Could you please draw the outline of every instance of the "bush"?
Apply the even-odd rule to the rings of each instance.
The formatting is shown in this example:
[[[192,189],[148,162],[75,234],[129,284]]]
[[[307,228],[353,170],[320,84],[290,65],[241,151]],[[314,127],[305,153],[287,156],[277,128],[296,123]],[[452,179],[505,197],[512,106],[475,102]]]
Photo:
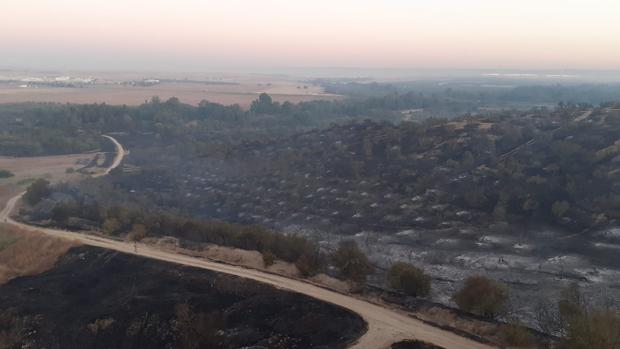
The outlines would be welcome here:
[[[9,178],[14,176],[15,175],[11,172],[7,170],[0,169],[0,178]]]
[[[407,263],[399,262],[393,265],[390,269],[387,275],[389,286],[395,289],[403,292],[411,296],[417,297],[422,296],[426,296],[430,293],[431,285],[431,278],[425,274],[423,270]]]
[[[501,326],[499,330],[499,334],[502,341],[504,345],[514,347],[529,347],[534,341],[534,336],[530,333],[528,329],[523,326],[519,324],[513,323],[509,323]]]
[[[266,251],[262,253],[263,263],[265,267],[268,267],[274,264],[275,262],[276,257],[275,256],[272,252],[268,251]]]
[[[369,261],[367,257],[358,247],[354,241],[341,241],[338,248],[331,257],[335,265],[340,270],[340,275],[346,279],[359,283],[363,283],[366,279],[367,275],[373,272],[374,268]]]
[[[566,336],[561,343],[561,348],[574,349],[588,349],[592,348],[603,349],[616,349],[620,348],[620,318],[616,312],[611,310],[595,309],[576,316],[571,316],[568,320],[567,332]]]
[[[303,254],[299,257],[295,264],[301,276],[305,278],[313,276],[317,274],[320,270],[322,266],[322,260],[318,250],[316,251],[310,251]]]
[[[92,334],[96,336],[98,334],[106,330],[111,326],[114,324],[115,320],[112,318],[108,318],[104,319],[97,319],[92,323],[91,323],[85,326],[91,333]]]
[[[103,222],[102,227],[103,231],[107,234],[111,235],[115,234],[119,231],[121,227],[120,223],[117,219],[113,218],[108,218]]]
[[[147,235],[146,227],[144,225],[140,224],[133,224],[131,231],[129,232],[127,236],[127,240],[132,242],[136,242],[140,241],[146,237]]]
[[[577,285],[573,285],[562,292],[561,300],[558,303],[558,309],[564,337],[560,344],[560,348],[573,349],[587,349],[591,348],[604,349],[620,349],[620,317],[616,310],[601,308],[592,308],[587,304],[581,291]]]
[[[453,295],[453,299],[460,309],[486,317],[493,318],[505,311],[508,302],[509,292],[505,285],[497,281],[484,276],[473,276],[466,278],[463,288]]]

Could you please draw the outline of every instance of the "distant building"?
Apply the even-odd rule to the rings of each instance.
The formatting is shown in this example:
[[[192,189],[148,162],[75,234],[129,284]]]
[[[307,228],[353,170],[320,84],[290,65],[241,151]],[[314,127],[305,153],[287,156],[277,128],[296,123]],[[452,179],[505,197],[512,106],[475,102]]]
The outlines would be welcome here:
[[[156,79],[146,79],[142,81],[142,85],[147,86],[151,86],[156,85],[160,83],[160,80]]]

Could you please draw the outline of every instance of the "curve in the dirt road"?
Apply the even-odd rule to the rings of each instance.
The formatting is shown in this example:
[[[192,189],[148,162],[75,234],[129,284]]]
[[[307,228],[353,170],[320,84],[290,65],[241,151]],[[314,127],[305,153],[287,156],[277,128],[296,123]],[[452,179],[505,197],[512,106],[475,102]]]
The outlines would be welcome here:
[[[249,279],[274,286],[278,288],[296,292],[345,308],[361,316],[368,323],[368,330],[350,347],[356,349],[376,349],[389,348],[393,343],[406,339],[415,339],[431,343],[449,349],[487,349],[491,346],[462,337],[450,332],[427,324],[410,316],[404,312],[383,307],[346,294],[340,293],[299,280],[233,265],[226,264],[161,250],[148,245],[139,244],[137,250],[133,243],[86,235],[77,233],[54,229],[35,227],[12,220],[10,215],[23,193],[10,199],[0,214],[0,220],[5,221],[24,230],[35,231],[58,237],[77,241],[84,244],[179,264],[206,269]],[[121,144],[112,137],[105,136],[114,142],[117,149],[117,154],[112,164],[103,174],[107,174],[122,163],[125,152]]]
[[[116,154],[111,165],[106,168],[104,172],[99,174],[93,175],[93,177],[98,177],[107,175],[121,164],[124,157],[126,153],[121,143],[114,138],[108,135],[101,136],[108,139],[114,144],[116,150]]]

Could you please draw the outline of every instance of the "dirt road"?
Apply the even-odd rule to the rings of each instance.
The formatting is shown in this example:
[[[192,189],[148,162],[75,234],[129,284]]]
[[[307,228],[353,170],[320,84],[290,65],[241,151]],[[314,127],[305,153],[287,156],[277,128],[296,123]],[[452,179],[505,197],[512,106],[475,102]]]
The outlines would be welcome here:
[[[229,265],[170,252],[163,251],[148,245],[139,244],[136,251],[133,243],[85,235],[61,230],[35,227],[12,220],[10,215],[23,193],[10,199],[0,214],[0,221],[5,221],[22,229],[33,231],[37,231],[57,237],[74,240],[86,245],[90,245],[169,262],[206,269],[250,279],[284,289],[304,294],[323,301],[329,302],[350,310],[361,316],[368,323],[368,331],[350,348],[359,349],[375,349],[388,348],[392,343],[405,339],[414,339],[426,341],[448,349],[474,349],[491,348],[490,346],[473,341],[444,330],[431,326],[409,316],[406,313],[390,309],[347,295],[339,293],[301,281],[242,267]],[[123,146],[111,137],[107,137],[114,142],[117,148],[117,155],[112,165],[107,169],[106,173],[119,166],[125,153]]]
[[[106,168],[104,172],[93,175],[93,177],[97,177],[104,176],[108,174],[120,165],[126,153],[124,148],[123,147],[116,139],[112,137],[107,135],[102,136],[110,140],[114,145],[116,149],[116,154],[111,165],[107,168]]]

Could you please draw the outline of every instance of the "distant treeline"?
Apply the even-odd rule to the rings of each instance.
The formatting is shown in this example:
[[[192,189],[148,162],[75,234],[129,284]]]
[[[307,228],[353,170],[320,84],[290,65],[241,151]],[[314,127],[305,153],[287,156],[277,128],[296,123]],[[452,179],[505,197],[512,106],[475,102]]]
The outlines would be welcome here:
[[[238,105],[225,105],[203,101],[197,107],[181,103],[176,97],[163,101],[156,97],[138,107],[101,104],[78,105],[74,104],[32,103],[0,105],[0,155],[25,156],[74,153],[97,149],[101,144],[100,134],[122,132],[132,136],[155,135],[159,141],[166,143],[192,142],[207,138],[224,142],[270,137],[291,134],[307,129],[326,126],[335,122],[364,118],[399,120],[402,116],[395,110],[424,106],[429,104],[425,97],[416,95],[390,96],[359,101],[314,101],[295,104],[288,102],[280,103],[272,101],[269,95],[263,94],[252,105],[250,110],[245,111]]]
[[[598,104],[617,100],[620,95],[620,84],[569,84],[525,85],[507,81],[468,80],[403,82],[384,83],[342,82],[326,80],[318,80],[313,82],[323,86],[326,92],[360,98],[379,97],[379,98],[390,95],[405,95],[411,93],[421,94],[431,99],[438,100],[455,105],[498,105],[508,107],[514,104],[546,104],[553,105],[561,103],[586,104]]]

